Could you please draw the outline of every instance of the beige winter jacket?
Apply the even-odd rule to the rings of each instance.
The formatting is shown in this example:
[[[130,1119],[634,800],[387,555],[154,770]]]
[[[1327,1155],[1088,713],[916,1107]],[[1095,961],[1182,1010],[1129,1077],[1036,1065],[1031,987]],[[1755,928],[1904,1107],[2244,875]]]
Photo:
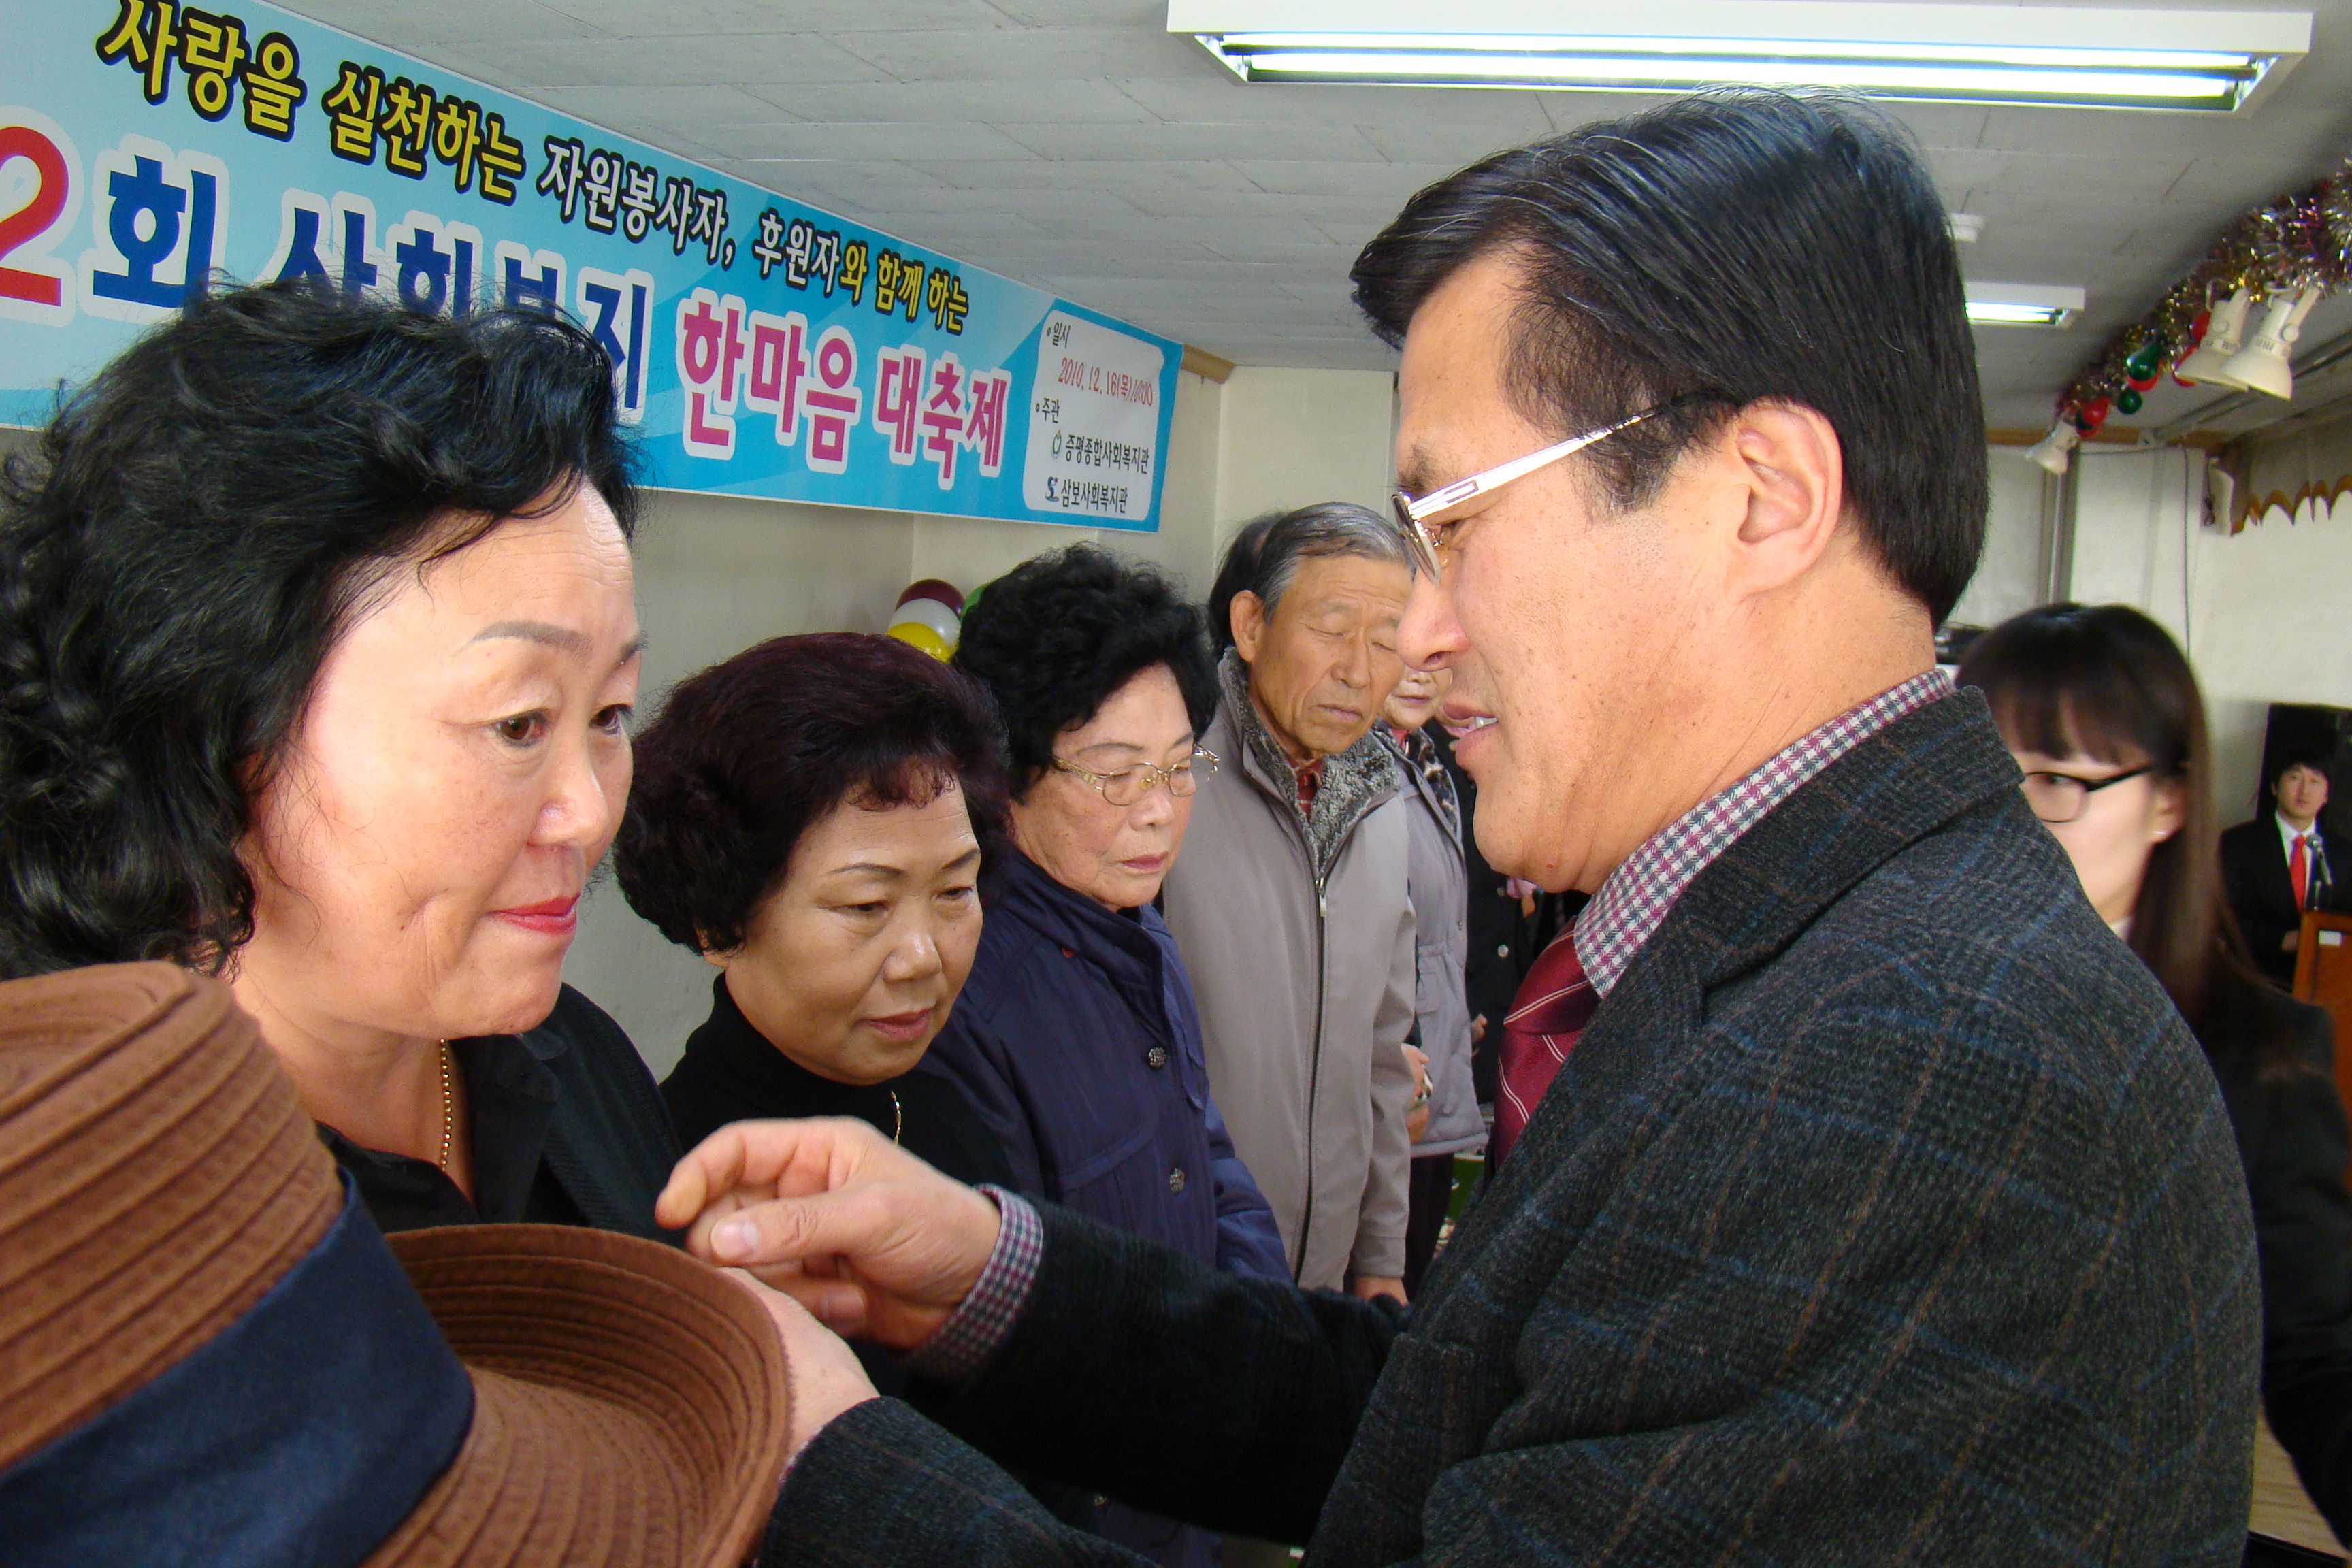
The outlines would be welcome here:
[[[1374,735],[1328,760],[1311,821],[1297,809],[1294,774],[1247,700],[1244,668],[1228,653],[1220,712],[1202,742],[1223,763],[1195,797],[1185,842],[1166,883],[1165,912],[1197,994],[1212,1090],[1243,1160],[1274,1209],[1295,1275],[1306,1288],[1340,1288],[1348,1274],[1391,1279],[1402,1274],[1410,1149],[1403,1123],[1412,1084],[1401,1050],[1416,1006],[1414,923],[1408,896],[1409,823],[1391,753]]]

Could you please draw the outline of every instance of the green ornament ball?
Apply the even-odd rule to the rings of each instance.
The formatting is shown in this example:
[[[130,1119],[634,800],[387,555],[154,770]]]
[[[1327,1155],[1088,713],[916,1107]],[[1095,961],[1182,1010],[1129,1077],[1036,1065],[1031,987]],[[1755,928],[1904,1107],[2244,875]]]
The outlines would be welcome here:
[[[2137,414],[2144,405],[2143,395],[2137,391],[2127,387],[2115,395],[2114,405],[2116,412],[2127,416]]]

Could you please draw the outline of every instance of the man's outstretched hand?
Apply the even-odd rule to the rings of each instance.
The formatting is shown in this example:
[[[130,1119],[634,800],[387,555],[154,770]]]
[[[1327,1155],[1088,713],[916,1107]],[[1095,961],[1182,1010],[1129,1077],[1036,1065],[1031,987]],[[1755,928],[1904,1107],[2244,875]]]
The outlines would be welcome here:
[[[656,1203],[656,1217],[666,1228],[686,1228],[688,1251],[719,1266],[740,1268],[802,1303],[818,1320],[842,1335],[860,1335],[899,1351],[916,1349],[933,1334],[971,1289],[996,1243],[999,1211],[987,1197],[940,1174],[858,1120],[740,1121],[716,1131],[680,1161]]]

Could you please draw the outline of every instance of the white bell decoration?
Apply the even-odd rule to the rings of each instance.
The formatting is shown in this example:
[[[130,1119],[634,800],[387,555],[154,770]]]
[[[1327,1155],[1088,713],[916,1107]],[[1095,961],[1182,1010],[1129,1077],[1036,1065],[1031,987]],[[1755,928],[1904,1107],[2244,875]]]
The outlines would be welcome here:
[[[2024,454],[2029,459],[2053,476],[2063,476],[2068,469],[2071,451],[2080,443],[2080,434],[2073,424],[2062,420],[2053,426],[2050,431]]]
[[[2223,373],[2238,385],[2284,399],[2293,397],[2291,354],[2302,323],[2325,291],[2315,285],[2270,299],[2261,327],[2226,363]]]
[[[2253,298],[2250,289],[2242,289],[2210,310],[2208,328],[2196,350],[2177,366],[2176,377],[2188,382],[2236,388],[2243,384],[2231,377],[2225,368],[2230,358],[2238,352],[2245,321]]]

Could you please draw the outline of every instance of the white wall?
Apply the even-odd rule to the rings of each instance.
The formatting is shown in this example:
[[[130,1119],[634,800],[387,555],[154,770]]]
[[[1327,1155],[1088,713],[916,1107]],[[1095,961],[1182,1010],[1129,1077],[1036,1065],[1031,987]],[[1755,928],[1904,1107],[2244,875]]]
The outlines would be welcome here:
[[[1244,523],[1264,513],[1331,500],[1353,501],[1385,513],[1393,481],[1394,377],[1391,373],[1240,367],[1223,387],[1214,507],[1219,547]]]
[[[2251,816],[2259,776],[2263,729],[2269,702],[2289,702],[2352,707],[2352,504],[2293,524],[2277,520],[2251,525],[2234,536],[2218,529],[2197,528],[2190,576],[2194,633],[2191,647],[2214,717],[2219,755],[2225,773],[2217,782],[2225,822]]]
[[[2352,707],[2352,616],[2345,609],[2352,581],[2352,504],[2339,521],[2320,510],[2292,524],[2275,518],[2233,535],[2203,523],[2204,458],[2192,450],[2162,448],[2095,453],[2081,462],[2070,596],[2085,603],[2125,602],[2145,609],[2183,642],[2205,691],[2216,752],[2216,793],[2223,823],[2244,819],[2252,810],[2267,706],[2279,700]]]
[[[1989,628],[2044,601],[2043,470],[2023,457],[2024,447],[1994,447],[1989,458],[1990,502],[1984,547],[1978,570],[1948,619],[1955,624]]]

